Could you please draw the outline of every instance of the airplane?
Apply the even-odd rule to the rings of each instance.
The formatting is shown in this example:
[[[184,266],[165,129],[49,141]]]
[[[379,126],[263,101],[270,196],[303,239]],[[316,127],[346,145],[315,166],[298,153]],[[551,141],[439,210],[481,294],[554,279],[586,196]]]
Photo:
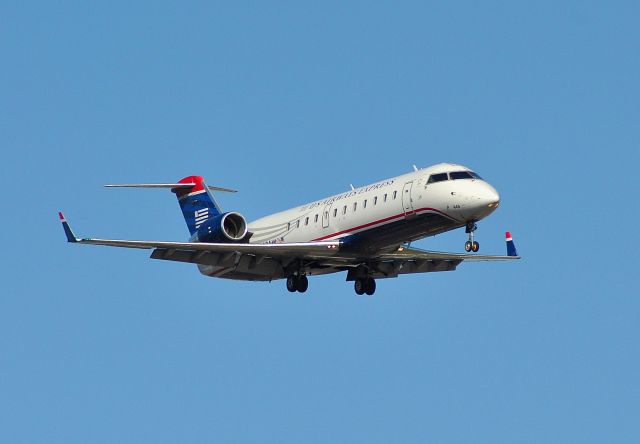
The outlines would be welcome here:
[[[462,261],[504,261],[520,259],[510,233],[506,233],[507,255],[478,255],[479,245],[474,236],[478,222],[493,213],[501,203],[497,190],[471,169],[458,164],[442,163],[421,169],[414,166],[412,172],[357,188],[352,185],[348,191],[261,218],[250,223],[238,212],[223,212],[211,192],[236,192],[227,188],[206,185],[201,176],[188,176],[175,183],[121,184],[105,186],[123,188],[169,188],[176,196],[191,236],[187,242],[77,238],[63,214],[58,213],[69,243],[145,249],[152,249],[151,258],[197,264],[200,273],[206,276],[239,280],[266,281],[285,279],[287,291],[304,293],[308,287],[308,277],[346,271],[346,281],[353,281],[355,293],[373,295],[376,289],[376,279],[395,278],[402,274],[453,271]],[[410,246],[411,242],[464,227],[468,237],[462,254],[422,250]]]

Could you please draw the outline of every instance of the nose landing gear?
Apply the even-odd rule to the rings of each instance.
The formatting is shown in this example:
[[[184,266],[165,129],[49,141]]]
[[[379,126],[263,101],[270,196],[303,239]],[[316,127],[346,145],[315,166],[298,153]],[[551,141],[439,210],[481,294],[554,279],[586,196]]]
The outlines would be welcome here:
[[[469,234],[469,238],[465,245],[465,251],[468,252],[479,252],[479,243],[474,240],[474,233],[477,228],[476,222],[468,222],[466,226],[465,232]]]

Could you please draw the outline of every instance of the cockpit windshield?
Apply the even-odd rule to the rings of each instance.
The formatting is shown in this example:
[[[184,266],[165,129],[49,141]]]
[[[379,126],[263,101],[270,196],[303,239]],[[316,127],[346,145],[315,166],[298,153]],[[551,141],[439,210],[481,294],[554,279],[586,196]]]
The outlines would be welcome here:
[[[429,184],[450,180],[469,179],[475,179],[482,180],[481,176],[474,172],[470,171],[457,171],[455,172],[434,174],[430,176],[427,182]]]
[[[441,173],[437,174],[434,174],[430,176],[427,183],[429,184],[448,180],[448,176],[447,173]]]
[[[478,179],[482,180],[482,179],[479,175],[474,172],[470,171],[456,171],[458,172],[453,172],[449,173],[451,180],[466,179]]]

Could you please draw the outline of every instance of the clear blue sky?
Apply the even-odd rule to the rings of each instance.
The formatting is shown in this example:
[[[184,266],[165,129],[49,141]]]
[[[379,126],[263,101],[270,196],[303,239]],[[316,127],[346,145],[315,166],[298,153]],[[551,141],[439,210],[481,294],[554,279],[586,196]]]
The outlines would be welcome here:
[[[640,41],[638,2],[282,2],[102,2],[4,2],[0,7],[0,95],[1,173],[4,196],[0,309],[0,441],[10,443],[246,442],[561,443],[640,442],[640,304],[637,287],[639,203]],[[241,189],[237,195],[220,197],[222,205],[251,219],[360,185],[446,160],[472,166],[500,191],[503,205],[477,231],[484,253],[503,253],[503,231],[511,229],[524,259],[515,264],[462,264],[456,272],[408,276],[380,282],[375,297],[356,297],[343,275],[314,278],[306,295],[287,293],[283,284],[232,282],[201,277],[193,266],[149,260],[148,252],[66,245],[55,211],[64,210],[80,236],[180,240],[189,236],[173,196],[165,191],[105,190],[103,183],[172,180],[199,173],[213,184]],[[421,241],[420,247],[461,251],[466,235],[460,231]]]

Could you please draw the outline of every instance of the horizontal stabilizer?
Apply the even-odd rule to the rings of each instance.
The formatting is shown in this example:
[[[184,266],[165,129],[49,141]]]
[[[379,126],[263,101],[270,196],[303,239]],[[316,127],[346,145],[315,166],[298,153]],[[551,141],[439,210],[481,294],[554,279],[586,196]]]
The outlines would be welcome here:
[[[111,184],[105,185],[105,187],[112,188],[154,188],[177,189],[187,189],[192,188],[198,184],[194,183],[149,183],[147,184]],[[208,190],[223,192],[235,193],[238,191],[231,189],[222,187],[212,186],[207,186]]]

